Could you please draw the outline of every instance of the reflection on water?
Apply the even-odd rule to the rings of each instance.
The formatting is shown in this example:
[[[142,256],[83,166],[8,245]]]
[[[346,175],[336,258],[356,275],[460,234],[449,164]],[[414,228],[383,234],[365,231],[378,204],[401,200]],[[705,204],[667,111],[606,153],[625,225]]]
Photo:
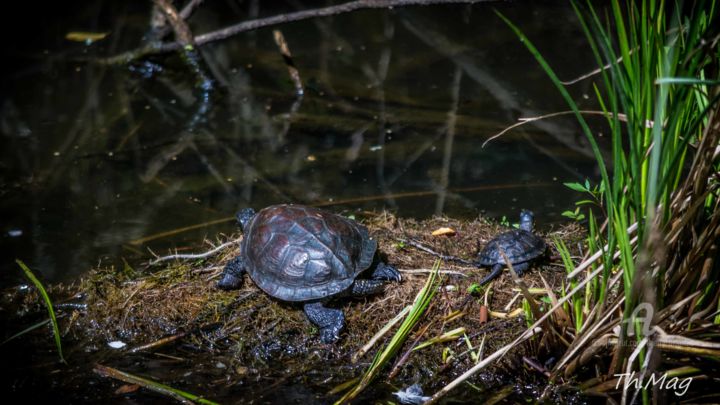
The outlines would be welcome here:
[[[20,280],[13,258],[20,257],[49,280],[69,280],[101,261],[138,258],[151,249],[191,246],[205,237],[236,231],[229,217],[240,207],[292,202],[326,206],[334,210],[392,210],[399,215],[423,217],[438,214],[471,218],[480,214],[514,219],[521,207],[535,210],[540,227],[559,221],[576,197],[561,183],[596,176],[589,149],[571,118],[556,118],[521,127],[482,147],[482,142],[519,119],[567,109],[554,88],[525,49],[487,5],[414,7],[390,10],[371,10],[281,25],[306,89],[299,101],[269,28],[247,33],[201,48],[216,89],[207,119],[189,132],[187,122],[197,108],[192,86],[194,81],[177,55],[154,56],[128,66],[106,67],[79,61],[80,57],[111,55],[137,46],[147,25],[147,2],[136,5],[105,3],[66,12],[73,18],[46,17],[47,30],[36,32],[29,48],[8,50],[4,61],[13,60],[4,76],[0,113],[2,135],[0,202],[2,218],[2,271],[4,283]],[[515,21],[538,46],[563,78],[572,78],[590,70],[591,60],[570,6],[544,6],[492,4]],[[198,34],[256,15],[267,16],[300,7],[293,2],[253,11],[258,2],[236,5],[205,3],[191,20],[191,28]],[[109,32],[108,38],[89,46],[63,40],[64,33],[79,30]],[[210,222],[214,224],[141,243],[148,235]],[[579,83],[570,89],[579,100],[590,90],[590,83]]]

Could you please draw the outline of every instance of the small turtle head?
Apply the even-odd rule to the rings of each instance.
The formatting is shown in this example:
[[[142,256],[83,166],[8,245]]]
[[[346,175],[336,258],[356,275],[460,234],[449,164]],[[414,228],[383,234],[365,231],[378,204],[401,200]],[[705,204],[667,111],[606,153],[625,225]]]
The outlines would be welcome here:
[[[532,233],[534,222],[534,215],[532,211],[522,209],[520,215],[520,219],[519,228],[527,231]]]
[[[247,226],[249,223],[251,219],[255,214],[255,211],[251,208],[245,208],[241,210],[236,214],[236,218],[242,230],[245,231]]]

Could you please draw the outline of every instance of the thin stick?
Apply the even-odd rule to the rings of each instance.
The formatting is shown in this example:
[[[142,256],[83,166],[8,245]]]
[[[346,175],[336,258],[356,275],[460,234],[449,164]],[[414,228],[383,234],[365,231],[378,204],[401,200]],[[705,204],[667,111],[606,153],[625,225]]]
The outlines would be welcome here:
[[[545,376],[549,378],[551,375],[549,371],[543,365],[539,363],[534,359],[525,356],[521,356],[524,363],[537,371]]]
[[[235,216],[231,217],[226,217],[202,223],[179,228],[167,231],[162,232],[144,237],[133,240],[128,243],[135,246],[141,245],[145,243],[153,240],[162,238],[174,235],[180,233],[213,225],[231,221],[235,220]]]
[[[431,269],[426,269],[399,269],[400,273],[417,274],[424,274],[431,273],[434,271]],[[464,277],[468,277],[467,274],[459,271],[445,270],[439,270],[437,274],[444,274],[460,276]]]
[[[351,361],[353,363],[355,363],[371,349],[377,342],[381,338],[398,322],[410,311],[411,307],[412,306],[408,305],[382,328],[361,348],[352,356]]]
[[[165,18],[171,26],[181,47],[186,47],[189,45],[193,45],[193,36],[187,24],[174,6],[167,0],[152,0],[161,11]]]
[[[204,0],[190,0],[182,9],[179,14],[181,18],[185,19],[185,20],[190,17],[192,13],[203,1]]]
[[[297,96],[302,97],[304,93],[304,89],[299,72],[294,63],[292,57],[289,47],[281,31],[279,30],[274,30],[273,33],[274,39],[279,48],[284,61],[288,69],[289,74],[295,86]]]
[[[401,242],[412,246],[420,250],[430,254],[439,258],[445,261],[453,261],[470,266],[476,266],[473,262],[454,256],[441,254],[422,244],[418,242],[411,239],[400,239]]]
[[[143,345],[137,346],[128,350],[129,353],[134,353],[145,350],[159,347],[172,342],[181,338],[187,335],[186,331],[180,333],[166,337],[160,339]]]
[[[164,256],[158,258],[150,262],[151,266],[162,261],[177,259],[199,259],[209,257],[231,245],[236,244],[240,242],[241,238],[239,238],[234,240],[226,242],[210,250],[203,253],[191,254],[176,254]]]
[[[491,141],[503,135],[509,131],[523,125],[545,119],[565,115],[572,115],[576,113],[573,111],[560,111],[562,112],[557,112],[534,117],[522,118],[518,118],[518,122],[504,129],[500,132],[487,139],[482,145],[482,149]],[[595,115],[608,116],[612,117],[614,113],[601,111],[585,110],[580,110],[579,113],[587,115]],[[618,120],[625,122],[627,122],[627,116],[624,114],[618,114]],[[646,121],[646,128],[653,128],[653,121]]]
[[[396,362],[388,375],[387,379],[392,380],[397,374],[400,370],[402,366],[406,363],[410,355],[418,345],[419,341],[429,329],[433,323],[432,321],[429,323],[417,333],[417,335],[415,339],[406,351]]]

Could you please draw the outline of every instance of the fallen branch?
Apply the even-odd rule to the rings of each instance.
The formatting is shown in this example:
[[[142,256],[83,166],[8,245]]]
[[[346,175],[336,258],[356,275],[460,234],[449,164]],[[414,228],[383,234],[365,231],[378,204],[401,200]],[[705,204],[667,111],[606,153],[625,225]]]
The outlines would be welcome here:
[[[355,0],[347,3],[314,9],[306,10],[242,22],[228,27],[194,37],[194,44],[198,46],[230,37],[239,33],[250,31],[269,26],[313,18],[323,17],[350,12],[361,9],[370,9],[400,7],[404,6],[461,3],[471,4],[481,2],[486,2],[492,0]],[[110,64],[125,63],[148,55],[171,52],[181,49],[183,45],[177,41],[163,44],[152,44],[114,56],[100,60],[99,63]]]
[[[234,240],[226,242],[210,250],[203,253],[191,254],[176,254],[159,257],[148,264],[153,265],[163,261],[177,259],[199,259],[208,257],[213,255],[226,248],[227,247],[240,242],[241,238],[239,238]]]

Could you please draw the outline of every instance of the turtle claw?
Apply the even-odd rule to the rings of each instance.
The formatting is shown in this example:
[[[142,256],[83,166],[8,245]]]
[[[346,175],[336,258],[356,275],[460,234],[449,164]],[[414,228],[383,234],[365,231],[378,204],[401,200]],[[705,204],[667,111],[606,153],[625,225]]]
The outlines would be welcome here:
[[[332,344],[339,340],[339,331],[334,328],[330,327],[319,330],[321,331],[320,332],[320,338],[323,343],[328,344]]]
[[[402,281],[402,277],[399,271],[393,266],[386,264],[383,262],[379,262],[375,268],[372,274],[371,278],[374,280],[384,280],[398,282]]]

